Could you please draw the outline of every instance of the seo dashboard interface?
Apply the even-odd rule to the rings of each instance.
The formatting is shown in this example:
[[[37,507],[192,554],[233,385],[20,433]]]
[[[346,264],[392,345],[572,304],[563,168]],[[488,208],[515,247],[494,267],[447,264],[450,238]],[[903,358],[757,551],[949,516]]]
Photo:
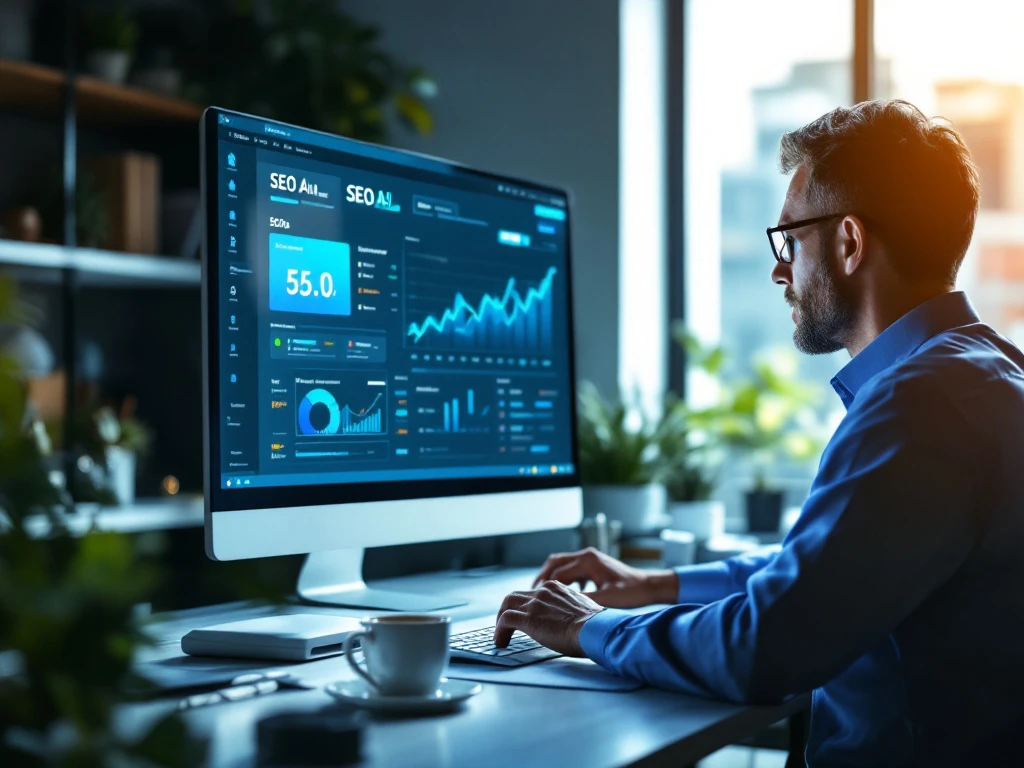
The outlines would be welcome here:
[[[217,280],[219,327],[210,335],[218,347],[220,488],[572,474],[572,401],[568,288],[568,204],[564,196],[420,159],[421,167],[395,162],[396,153],[258,119],[218,114],[216,151]]]

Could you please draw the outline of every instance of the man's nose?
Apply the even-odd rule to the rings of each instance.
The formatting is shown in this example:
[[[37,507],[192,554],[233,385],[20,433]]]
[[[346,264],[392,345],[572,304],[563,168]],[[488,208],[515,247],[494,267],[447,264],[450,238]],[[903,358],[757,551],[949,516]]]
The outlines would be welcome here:
[[[792,269],[791,264],[779,261],[777,261],[771,273],[771,278],[775,284],[788,285],[792,285]]]

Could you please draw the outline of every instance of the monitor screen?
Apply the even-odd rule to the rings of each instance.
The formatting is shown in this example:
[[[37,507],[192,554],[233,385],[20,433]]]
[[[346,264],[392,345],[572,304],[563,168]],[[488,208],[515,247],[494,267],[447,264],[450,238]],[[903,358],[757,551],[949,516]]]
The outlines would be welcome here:
[[[575,480],[568,200],[561,191],[473,171],[452,164],[230,112],[209,110],[204,131],[204,186],[207,221],[206,262],[211,490],[226,501],[233,492],[250,498],[245,504],[223,503],[221,509],[252,506],[252,491],[299,486],[341,486],[363,499],[561,486]],[[266,503],[282,504],[281,493]]]

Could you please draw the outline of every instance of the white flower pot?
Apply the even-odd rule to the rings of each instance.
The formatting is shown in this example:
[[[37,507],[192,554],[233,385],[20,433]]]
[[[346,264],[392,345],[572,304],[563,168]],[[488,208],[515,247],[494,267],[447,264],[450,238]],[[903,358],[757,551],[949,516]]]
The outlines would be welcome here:
[[[673,530],[688,531],[694,534],[695,538],[699,541],[707,540],[723,534],[725,529],[725,506],[722,501],[712,500],[705,501],[681,502],[668,502],[668,514],[671,519],[671,526]]]
[[[114,50],[97,50],[87,56],[86,64],[89,72],[106,81],[117,84],[122,84],[126,81],[131,63],[131,55],[128,51]]]
[[[662,531],[660,537],[662,545],[662,560],[666,566],[671,567],[689,566],[695,563],[698,540],[692,532],[667,529]]]
[[[602,485],[584,486],[583,491],[584,512],[587,517],[593,517],[601,511],[610,519],[621,521],[623,536],[635,536],[656,532],[667,525],[665,488],[659,484],[649,484],[636,486],[614,485]]]
[[[111,446],[106,449],[106,462],[109,475],[110,487],[119,504],[123,505],[133,503],[135,499],[135,487],[137,462],[135,453],[116,446]]]

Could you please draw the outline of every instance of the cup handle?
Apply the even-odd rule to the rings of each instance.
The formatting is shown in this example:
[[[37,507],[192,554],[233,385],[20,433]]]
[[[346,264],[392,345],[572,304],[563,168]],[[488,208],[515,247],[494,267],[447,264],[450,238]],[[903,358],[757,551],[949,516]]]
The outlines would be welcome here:
[[[348,663],[353,670],[368,683],[375,692],[379,692],[379,685],[369,674],[365,669],[356,662],[353,656],[354,646],[356,641],[371,634],[369,631],[360,631],[349,634],[345,639],[343,649],[343,653]]]

